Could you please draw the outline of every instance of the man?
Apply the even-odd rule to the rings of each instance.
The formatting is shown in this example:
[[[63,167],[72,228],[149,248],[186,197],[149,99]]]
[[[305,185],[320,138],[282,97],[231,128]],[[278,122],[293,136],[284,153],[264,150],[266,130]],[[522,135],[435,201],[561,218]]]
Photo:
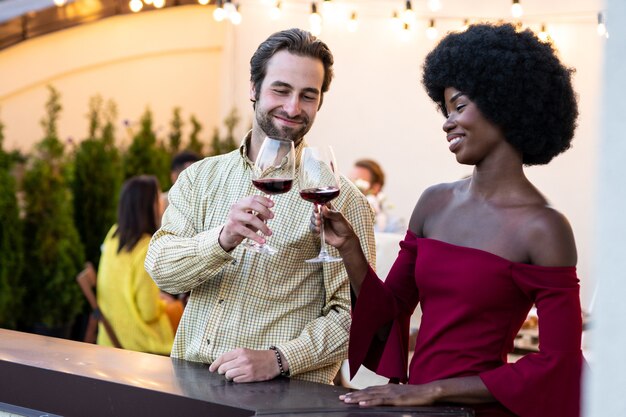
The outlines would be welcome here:
[[[198,161],[202,158],[194,152],[187,150],[178,153],[172,158],[170,176],[172,186],[176,181],[181,172],[189,166]]]
[[[195,153],[191,151],[186,150],[176,154],[173,158],[171,164],[170,174],[171,184],[173,185],[176,181],[181,172],[189,166],[201,159],[201,157]],[[169,204],[168,199],[168,192],[166,191],[161,193],[161,216]]]
[[[180,176],[170,192],[170,205],[164,215],[162,226],[152,239],[145,265],[154,280],[163,290],[176,293],[192,291],[176,336],[171,356],[211,364],[210,369],[235,382],[263,381],[282,375],[324,383],[331,382],[346,355],[350,322],[350,289],[343,263],[309,264],[303,262],[319,252],[319,238],[309,228],[312,205],[299,197],[296,174],[294,190],[274,197],[275,202],[258,194],[251,182],[252,167],[264,138],[270,135],[294,141],[297,159],[306,145],[303,138],[312,126],[332,78],[333,57],[327,46],[307,32],[296,28],[272,34],[252,56],[250,95],[255,114],[252,129],[246,136],[240,148],[228,154],[207,158],[190,166]],[[373,214],[366,200],[346,178],[342,178],[340,196],[332,203],[349,218],[361,239],[368,258],[374,263]],[[266,235],[272,237],[271,245],[279,251],[274,255],[246,251],[241,243],[247,238],[263,244]]]
[[[392,205],[387,202],[386,197],[382,192],[385,182],[385,173],[376,161],[369,159],[362,159],[355,161],[350,177],[352,181],[366,197],[370,203],[376,215],[375,226],[376,233],[399,233],[403,234],[407,228],[404,220],[390,213]]]

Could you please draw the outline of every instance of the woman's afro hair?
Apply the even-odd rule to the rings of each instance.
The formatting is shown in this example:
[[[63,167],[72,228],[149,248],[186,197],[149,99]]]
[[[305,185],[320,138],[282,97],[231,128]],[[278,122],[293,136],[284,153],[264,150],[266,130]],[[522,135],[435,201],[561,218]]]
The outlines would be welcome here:
[[[507,141],[522,153],[524,165],[547,164],[552,158],[569,148],[575,130],[578,113],[576,97],[571,84],[571,76],[574,70],[566,67],[560,62],[551,44],[539,40],[531,30],[517,31],[512,24],[475,24],[465,31],[447,35],[427,56],[424,64],[422,81],[430,98],[439,105],[445,116],[444,89],[450,86],[462,92],[477,105],[483,115],[502,130]]]

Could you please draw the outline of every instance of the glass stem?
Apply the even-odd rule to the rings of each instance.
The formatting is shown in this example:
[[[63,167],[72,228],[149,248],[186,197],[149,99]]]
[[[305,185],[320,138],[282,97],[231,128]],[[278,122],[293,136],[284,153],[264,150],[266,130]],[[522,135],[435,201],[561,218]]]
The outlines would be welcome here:
[[[328,254],[325,243],[324,224],[324,219],[322,215],[322,205],[318,204],[316,204],[320,218],[321,223],[320,226],[320,233],[321,243],[320,256],[328,256]]]

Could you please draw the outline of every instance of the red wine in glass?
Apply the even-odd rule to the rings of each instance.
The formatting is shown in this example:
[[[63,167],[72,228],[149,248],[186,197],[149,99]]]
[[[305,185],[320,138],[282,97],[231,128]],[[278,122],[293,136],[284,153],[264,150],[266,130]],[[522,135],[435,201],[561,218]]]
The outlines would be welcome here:
[[[320,205],[326,204],[338,196],[340,192],[339,188],[330,186],[332,187],[321,187],[305,189],[300,191],[300,195],[304,200]]]
[[[299,180],[300,194],[301,198],[314,204],[315,212],[321,216],[321,207],[340,195],[340,181],[333,149],[329,146],[325,147],[307,147],[302,150],[299,172]],[[305,260],[306,263],[329,262],[334,262],[341,261],[342,258],[331,255],[328,251],[326,246],[324,234],[324,223],[322,219],[320,226],[320,253],[314,258]]]
[[[253,185],[258,189],[268,195],[273,195],[285,193],[291,190],[293,183],[293,179],[271,178],[264,178],[260,179],[252,180]]]
[[[263,142],[256,157],[252,170],[251,181],[254,186],[270,198],[274,195],[285,193],[291,190],[295,174],[295,154],[293,141],[279,138],[266,137]],[[252,240],[248,239],[242,243],[244,248],[258,253],[271,255],[277,253],[277,249],[273,248],[268,243],[259,244]]]

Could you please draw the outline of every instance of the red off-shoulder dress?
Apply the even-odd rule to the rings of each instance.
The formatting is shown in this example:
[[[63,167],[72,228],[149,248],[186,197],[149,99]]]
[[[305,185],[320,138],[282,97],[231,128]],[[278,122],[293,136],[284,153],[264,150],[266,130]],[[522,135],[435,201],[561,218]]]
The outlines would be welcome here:
[[[579,293],[579,284],[575,267],[545,267],[512,262],[483,250],[459,246],[436,240],[418,237],[409,231],[400,245],[400,253],[384,283],[371,268],[364,281],[353,314],[349,351],[351,377],[363,365],[385,376],[407,382],[408,341],[409,319],[419,302],[423,313],[408,377],[408,384],[420,384],[448,378],[478,375],[498,402],[474,406],[477,416],[578,417],[580,413],[580,389],[583,360],[581,349],[582,320]],[[540,351],[525,356],[515,363],[507,363],[507,354],[513,349],[513,342],[532,305],[536,305],[539,321]],[[391,333],[386,341],[380,340],[377,330],[393,322]]]

